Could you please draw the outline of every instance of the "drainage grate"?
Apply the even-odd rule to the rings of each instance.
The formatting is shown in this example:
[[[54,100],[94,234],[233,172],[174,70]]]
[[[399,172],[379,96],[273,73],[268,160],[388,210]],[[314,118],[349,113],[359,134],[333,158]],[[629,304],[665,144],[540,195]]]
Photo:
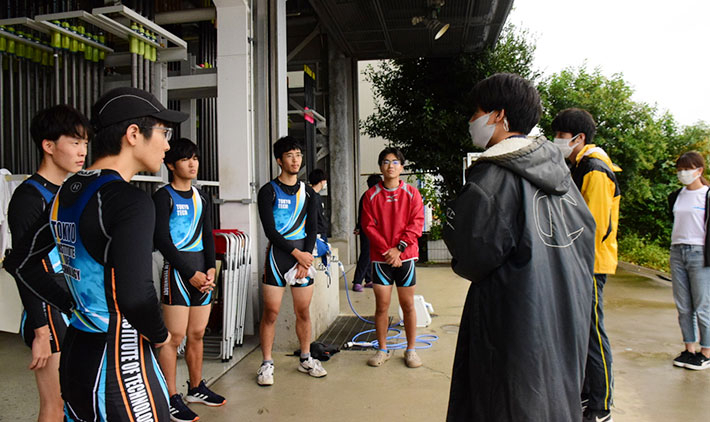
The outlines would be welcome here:
[[[316,340],[323,343],[336,346],[340,348],[346,343],[350,341],[354,336],[363,331],[374,329],[374,325],[365,322],[361,320],[356,316],[338,316],[328,329]],[[371,341],[376,339],[375,331],[359,336],[358,341]],[[344,350],[371,350],[358,347],[354,347],[349,349],[341,349]],[[362,318],[372,321],[374,321],[374,316],[366,316]],[[391,326],[393,318],[390,315],[388,323]]]

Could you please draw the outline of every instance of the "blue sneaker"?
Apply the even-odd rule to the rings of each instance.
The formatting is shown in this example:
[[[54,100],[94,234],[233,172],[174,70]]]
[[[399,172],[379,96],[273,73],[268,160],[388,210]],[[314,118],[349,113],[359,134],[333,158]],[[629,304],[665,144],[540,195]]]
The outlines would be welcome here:
[[[172,396],[171,395],[169,403],[170,407],[170,420],[174,422],[193,422],[199,419],[198,415],[193,412],[184,402],[181,394],[176,394]]]
[[[201,380],[200,384],[194,388],[190,388],[186,397],[186,401],[192,403],[200,403],[209,406],[216,407],[224,405],[226,403],[226,399],[210,390],[205,384],[205,380]]]

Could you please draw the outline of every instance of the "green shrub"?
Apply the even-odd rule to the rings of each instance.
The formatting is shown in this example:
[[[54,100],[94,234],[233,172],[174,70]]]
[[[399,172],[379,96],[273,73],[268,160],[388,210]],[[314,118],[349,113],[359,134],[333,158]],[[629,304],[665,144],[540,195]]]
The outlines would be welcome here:
[[[628,262],[638,265],[662,271],[669,272],[669,249],[661,244],[659,241],[643,238],[634,233],[627,233],[618,240],[619,254],[619,259]]]

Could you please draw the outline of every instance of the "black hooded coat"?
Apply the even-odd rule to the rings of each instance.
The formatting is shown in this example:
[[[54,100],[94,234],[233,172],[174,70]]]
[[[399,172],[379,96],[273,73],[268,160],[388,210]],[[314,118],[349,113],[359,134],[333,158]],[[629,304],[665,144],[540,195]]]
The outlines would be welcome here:
[[[452,267],[457,274],[471,281],[462,316],[453,370],[447,421],[567,422],[581,420],[580,392],[583,383],[591,314],[595,223],[586,203],[573,183],[560,151],[544,138],[533,139],[514,137],[500,142],[487,150],[469,170],[467,183],[448,211],[444,239],[453,256]]]

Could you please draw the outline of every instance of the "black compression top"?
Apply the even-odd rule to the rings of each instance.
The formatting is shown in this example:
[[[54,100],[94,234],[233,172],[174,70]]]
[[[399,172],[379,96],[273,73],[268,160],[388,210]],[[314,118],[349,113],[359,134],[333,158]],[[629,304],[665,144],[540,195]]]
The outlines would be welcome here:
[[[173,202],[170,194],[166,188],[160,188],[153,196],[156,215],[156,223],[154,239],[155,246],[169,263],[178,270],[183,279],[188,280],[198,271],[205,272],[211,268],[215,268],[215,253],[214,240],[212,235],[213,227],[211,216],[211,202],[201,190],[197,189],[202,203],[202,209],[200,220],[196,226],[201,228],[205,268],[193,268],[188,261],[181,257],[181,253],[176,247],[170,231],[170,218],[173,207]],[[193,194],[193,190],[183,191],[172,189],[184,199],[190,199]]]
[[[13,241],[13,249],[42,216],[48,203],[49,196],[53,197],[60,187],[48,181],[36,172],[16,189],[9,204],[7,218]],[[35,329],[47,325],[48,321],[43,305],[43,301],[30,290],[28,286],[18,280],[17,286],[24,307],[27,314],[28,328]],[[39,265],[48,272],[52,272],[50,260],[45,257]],[[63,278],[55,277],[62,287],[66,287]],[[39,190],[44,189],[47,199]]]
[[[276,193],[270,181],[260,188],[257,199],[260,219],[264,228],[265,233],[271,244],[285,252],[290,253],[294,248],[290,242],[283,237],[276,229],[273,211],[274,203],[276,199]],[[316,194],[311,187],[306,184],[306,202],[305,206],[307,213],[305,226],[306,234],[304,250],[306,252],[312,253],[315,244],[317,231],[317,220],[318,210],[316,201],[313,199]],[[273,180],[286,194],[295,195],[300,187],[300,182],[292,186],[286,185],[277,178]]]
[[[75,291],[81,283],[99,279],[94,291],[74,298],[77,308],[70,324],[84,331],[91,331],[86,325],[99,332],[106,332],[103,323],[91,324],[92,320],[98,321],[103,318],[92,318],[92,313],[109,318],[108,324],[117,324],[116,315],[121,315],[148,340],[155,343],[163,342],[167,337],[167,330],[164,324],[152,278],[152,256],[155,213],[153,203],[146,193],[122,180],[117,172],[110,170],[96,171],[81,171],[67,180],[59,193],[58,211],[59,215],[79,201],[84,188],[101,176],[114,177],[118,179],[101,185],[97,192],[89,197],[78,219],[76,233],[89,257],[82,258],[93,260],[104,269],[101,274],[87,270],[90,266],[83,267],[78,255],[74,261],[73,274],[82,280],[74,283],[68,274],[69,283]],[[50,207],[33,228],[34,235],[24,237],[4,262],[6,269],[13,274],[24,279],[49,302],[56,298],[52,290],[43,288],[48,276],[38,265],[38,255],[45,254],[54,246],[54,235],[48,223]],[[73,254],[74,248],[60,247],[60,254]],[[83,320],[90,322],[81,326]],[[84,312],[88,307],[92,312]]]

